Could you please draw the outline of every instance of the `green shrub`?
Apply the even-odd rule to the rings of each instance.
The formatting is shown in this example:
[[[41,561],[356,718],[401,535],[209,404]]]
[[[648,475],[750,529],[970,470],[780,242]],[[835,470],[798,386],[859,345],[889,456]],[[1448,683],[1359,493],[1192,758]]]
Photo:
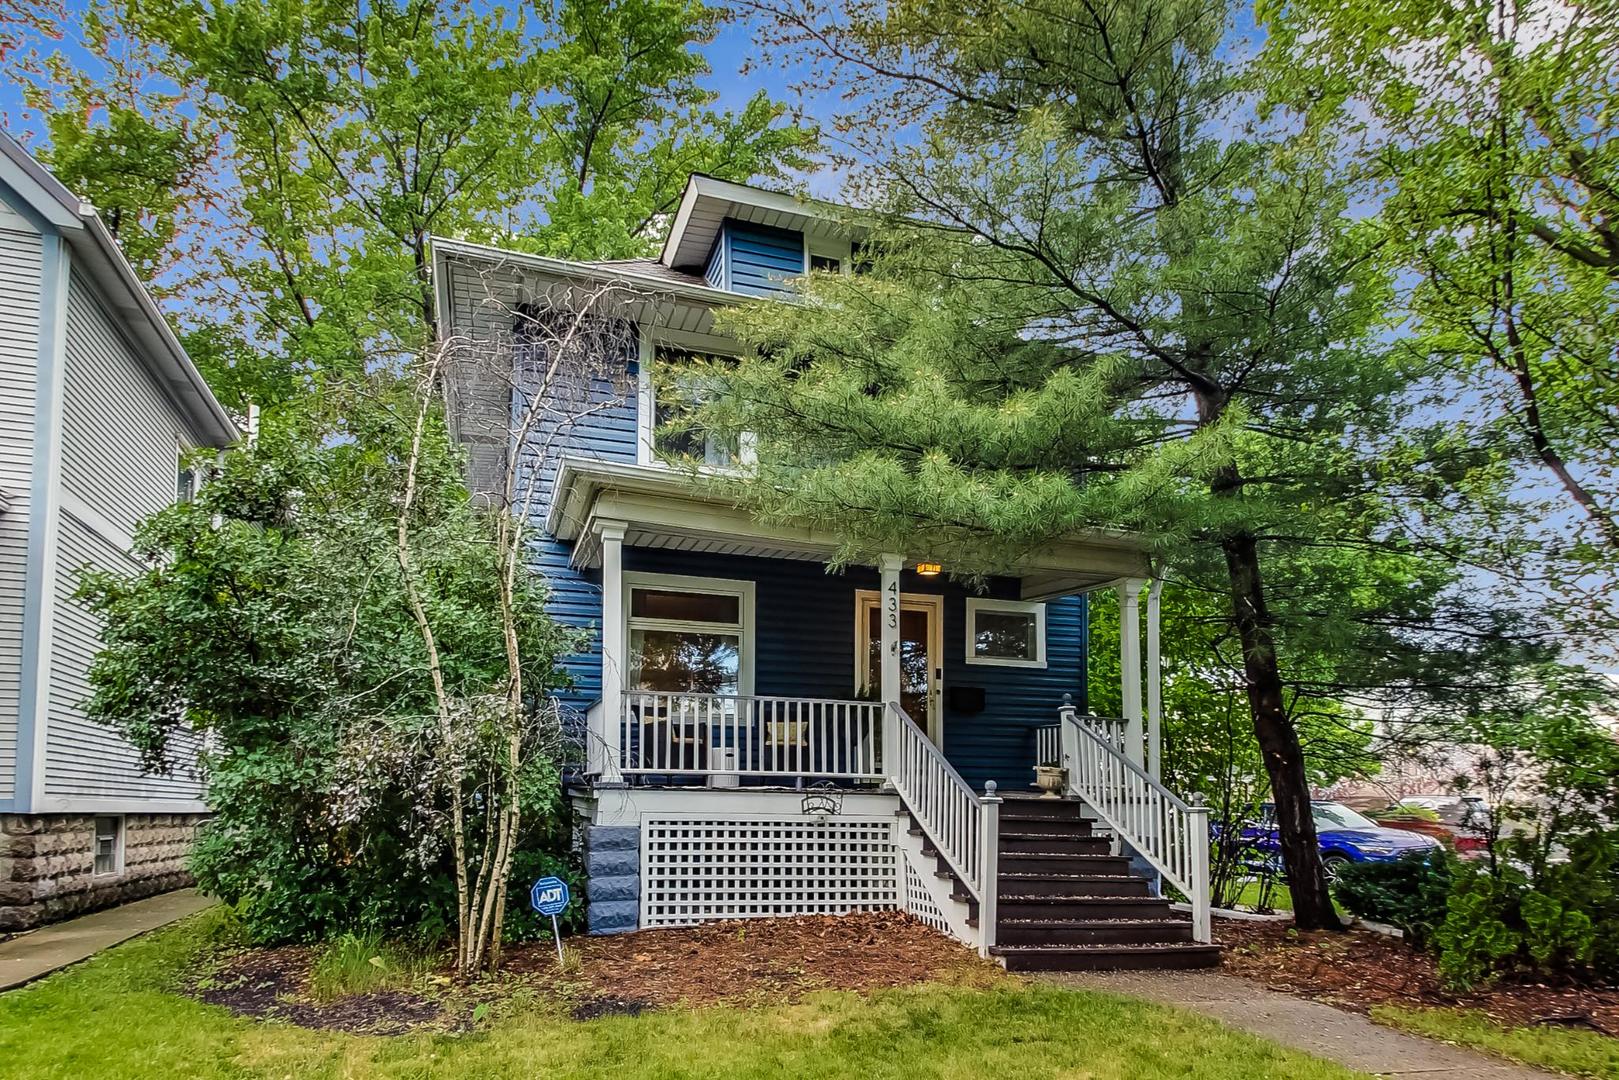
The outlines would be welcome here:
[[[1503,891],[1501,885],[1487,874],[1458,875],[1447,905],[1447,917],[1434,933],[1432,941],[1437,954],[1439,971],[1446,984],[1456,989],[1468,989],[1494,981],[1508,959],[1517,954],[1522,943],[1522,935],[1507,925],[1503,917]]]
[[[1334,896],[1343,907],[1360,917],[1398,927],[1415,947],[1425,947],[1435,931],[1445,920],[1454,874],[1454,860],[1446,852],[1435,850],[1408,854],[1390,862],[1370,862],[1350,863],[1340,869],[1332,887]]]
[[[1583,912],[1566,909],[1563,903],[1541,893],[1530,891],[1519,898],[1519,912],[1524,926],[1523,941],[1526,950],[1536,969],[1543,972],[1577,969],[1585,966],[1591,958],[1595,942],[1595,932],[1591,918]]]

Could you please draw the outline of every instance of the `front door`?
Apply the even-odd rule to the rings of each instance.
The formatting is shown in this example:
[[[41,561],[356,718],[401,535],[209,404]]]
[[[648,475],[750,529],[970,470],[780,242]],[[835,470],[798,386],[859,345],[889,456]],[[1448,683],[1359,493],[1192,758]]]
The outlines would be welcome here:
[[[936,744],[942,745],[942,597],[923,594],[902,594],[899,614],[901,706]],[[860,591],[857,595],[856,690],[858,697],[875,700],[880,694],[881,611],[878,592]]]

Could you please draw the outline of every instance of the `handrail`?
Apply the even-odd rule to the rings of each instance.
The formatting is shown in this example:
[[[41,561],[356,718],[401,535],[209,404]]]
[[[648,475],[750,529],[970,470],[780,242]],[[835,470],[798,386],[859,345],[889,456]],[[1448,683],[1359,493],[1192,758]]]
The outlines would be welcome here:
[[[889,720],[897,726],[897,759],[888,777],[911,816],[978,905],[979,952],[984,955],[994,943],[997,919],[998,879],[998,812],[1001,801],[993,781],[987,783],[984,796],[977,795],[928,736],[897,703],[888,703]]]
[[[1068,789],[1093,809],[1117,835],[1190,899],[1196,938],[1204,943],[1212,940],[1209,864],[1209,808],[1186,803],[1118,750],[1108,738],[1085,723],[1071,705],[1058,710],[1063,726],[1063,757],[1068,770]]]

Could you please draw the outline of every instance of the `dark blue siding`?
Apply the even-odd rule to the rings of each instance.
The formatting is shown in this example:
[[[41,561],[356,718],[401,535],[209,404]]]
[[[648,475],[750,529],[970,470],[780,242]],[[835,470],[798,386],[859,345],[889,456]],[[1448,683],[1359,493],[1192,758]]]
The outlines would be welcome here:
[[[637,461],[635,363],[626,357],[623,379],[597,379],[590,389],[591,408],[563,432],[547,429],[535,433],[535,440],[550,440],[551,454],[544,464],[533,513],[536,536],[530,547],[529,565],[547,580],[549,589],[548,610],[563,625],[593,628],[586,650],[563,659],[563,666],[573,679],[574,687],[558,695],[565,704],[581,710],[600,697],[600,642],[601,597],[599,571],[580,571],[569,565],[572,547],[543,534],[543,522],[552,502],[557,460],[565,456],[631,463]]]
[[[750,295],[773,295],[790,289],[789,280],[805,273],[804,240],[799,232],[727,221],[722,228],[705,275],[711,285]]]
[[[1054,722],[1064,692],[1082,699],[1085,677],[1086,605],[1083,597],[1064,598],[1047,604],[1047,666],[1043,669],[967,665],[965,661],[965,601],[969,594],[1016,598],[1018,584],[1012,579],[994,579],[986,594],[976,594],[947,581],[923,579],[906,570],[902,577],[903,592],[944,595],[943,658],[946,704],[943,739],[948,758],[976,789],[992,778],[1007,789],[1023,790],[1031,783],[1034,752],[1033,727]],[[873,568],[856,568],[830,575],[817,563],[684,553],[626,548],[626,570],[749,580],[756,582],[755,689],[756,694],[848,698],[854,693],[855,591],[879,588],[879,573]],[[947,706],[950,687],[983,688],[986,708],[979,714],[956,713]]]

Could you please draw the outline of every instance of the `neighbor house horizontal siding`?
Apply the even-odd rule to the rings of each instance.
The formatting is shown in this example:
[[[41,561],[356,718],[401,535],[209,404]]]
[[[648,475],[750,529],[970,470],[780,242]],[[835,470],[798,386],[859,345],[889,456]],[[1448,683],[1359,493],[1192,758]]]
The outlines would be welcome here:
[[[7,208],[0,212],[0,487],[8,497],[7,509],[0,513],[0,800],[12,799],[15,785],[23,614],[33,461],[37,360],[39,342],[43,241],[20,215]]]
[[[60,524],[55,592],[56,609],[53,628],[46,749],[45,794],[49,798],[93,798],[193,800],[201,797],[201,785],[189,767],[194,760],[195,742],[189,738],[178,739],[170,758],[176,767],[170,775],[148,774],[141,769],[136,750],[114,730],[87,719],[83,707],[91,692],[87,674],[101,643],[99,619],[73,597],[83,568],[91,567],[129,573],[138,566],[126,552],[70,513],[64,512]]]
[[[197,441],[174,404],[118,329],[92,285],[76,274],[71,277],[67,300],[63,394],[61,479],[63,504],[59,511],[43,790],[47,799],[195,800],[201,796],[198,779],[184,771],[168,776],[143,774],[135,749],[114,730],[86,719],[87,673],[100,645],[98,621],[73,595],[85,567],[127,573],[138,569],[127,548],[141,521],[174,502],[179,448]],[[177,750],[183,759],[189,754],[189,744]]]
[[[174,501],[179,448],[196,440],[181,423],[179,412],[106,313],[92,286],[76,273],[72,276],[68,296],[63,397],[61,478],[64,488],[89,504],[122,531],[132,532],[137,523]]]

